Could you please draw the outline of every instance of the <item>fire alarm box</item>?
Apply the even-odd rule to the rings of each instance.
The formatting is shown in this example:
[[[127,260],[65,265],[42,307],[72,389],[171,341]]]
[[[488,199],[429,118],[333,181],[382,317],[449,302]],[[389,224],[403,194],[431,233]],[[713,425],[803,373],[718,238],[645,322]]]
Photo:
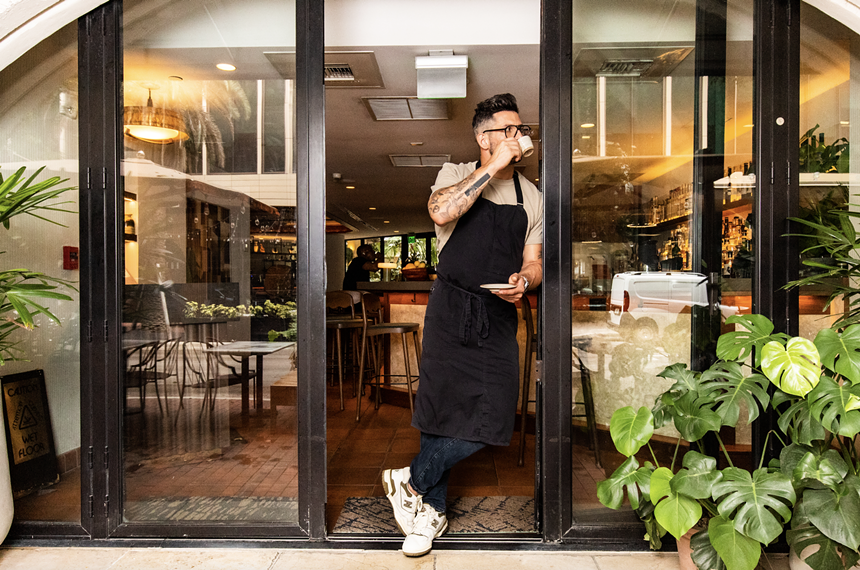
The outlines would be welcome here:
[[[79,270],[79,248],[74,246],[63,246],[63,270]]]

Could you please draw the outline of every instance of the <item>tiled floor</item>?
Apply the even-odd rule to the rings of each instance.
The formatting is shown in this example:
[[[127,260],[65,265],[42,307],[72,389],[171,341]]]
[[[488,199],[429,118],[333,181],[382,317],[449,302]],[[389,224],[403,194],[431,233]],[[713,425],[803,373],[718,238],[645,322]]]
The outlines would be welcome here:
[[[676,553],[560,552],[524,552],[448,551],[436,549],[422,558],[406,558],[397,551],[244,549],[90,548],[0,548],[0,566],[5,570],[169,570],[191,568],[202,570],[304,570],[310,568],[317,570],[375,570],[381,568],[398,568],[410,570],[531,570],[537,568],[545,570],[679,570],[679,561]],[[770,555],[760,567],[766,570],[788,570],[786,555]]]
[[[268,413],[268,388],[264,389],[266,413],[241,416],[238,385],[218,394],[215,411],[200,413],[202,393],[187,392],[182,413],[173,400],[167,413],[160,413],[155,398],[148,399],[144,414],[125,416],[126,452],[126,500],[135,501],[164,497],[297,497],[296,408],[280,407],[274,416]],[[419,449],[419,432],[410,426],[410,409],[385,403],[376,411],[368,395],[363,400],[361,422],[355,422],[355,402],[350,385],[345,386],[346,408],[341,412],[336,387],[330,387],[327,411],[328,473],[327,523],[331,530],[348,497],[383,496],[380,478],[383,469],[407,466]],[[485,448],[453,468],[448,496],[534,496],[534,435],[527,434],[524,467],[517,467],[518,435],[516,431],[511,446]],[[20,520],[79,520],[80,472],[65,473],[60,484],[16,501],[16,517]],[[595,466],[592,453],[585,446],[575,445],[573,457],[574,495],[580,509],[596,508],[596,483],[605,475]],[[575,432],[576,443],[585,442],[585,433]]]

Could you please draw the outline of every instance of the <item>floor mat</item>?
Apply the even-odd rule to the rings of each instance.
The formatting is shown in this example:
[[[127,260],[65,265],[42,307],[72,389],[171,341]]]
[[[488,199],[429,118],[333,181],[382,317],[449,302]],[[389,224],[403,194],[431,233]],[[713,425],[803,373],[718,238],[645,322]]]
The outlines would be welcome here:
[[[447,512],[449,527],[448,533],[522,533],[535,532],[534,509],[534,501],[533,497],[509,496],[496,496],[492,497],[458,497],[448,499]],[[384,497],[350,497],[346,501],[333,531],[334,533],[389,534],[400,534],[394,522],[390,502]]]
[[[238,521],[297,522],[298,518],[297,500],[293,498],[271,497],[190,497],[186,498],[160,498],[126,502],[125,516],[128,521],[219,521],[223,520]]]

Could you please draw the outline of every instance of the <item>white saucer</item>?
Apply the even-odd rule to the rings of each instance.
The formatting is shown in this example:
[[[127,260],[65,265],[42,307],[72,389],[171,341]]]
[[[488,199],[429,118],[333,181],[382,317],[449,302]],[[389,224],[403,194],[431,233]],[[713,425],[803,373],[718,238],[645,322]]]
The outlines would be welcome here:
[[[491,284],[483,284],[479,286],[492,292],[515,288],[515,285],[507,283],[493,283]]]

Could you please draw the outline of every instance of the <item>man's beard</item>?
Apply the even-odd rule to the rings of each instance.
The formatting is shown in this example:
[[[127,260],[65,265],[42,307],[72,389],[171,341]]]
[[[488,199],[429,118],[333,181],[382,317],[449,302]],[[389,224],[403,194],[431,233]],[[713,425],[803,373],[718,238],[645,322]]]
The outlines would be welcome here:
[[[495,153],[495,151],[498,146],[498,144],[493,144],[491,141],[490,145],[489,152],[491,156]],[[522,160],[522,156],[518,157],[515,157],[511,162],[511,164],[517,163],[521,161]]]

